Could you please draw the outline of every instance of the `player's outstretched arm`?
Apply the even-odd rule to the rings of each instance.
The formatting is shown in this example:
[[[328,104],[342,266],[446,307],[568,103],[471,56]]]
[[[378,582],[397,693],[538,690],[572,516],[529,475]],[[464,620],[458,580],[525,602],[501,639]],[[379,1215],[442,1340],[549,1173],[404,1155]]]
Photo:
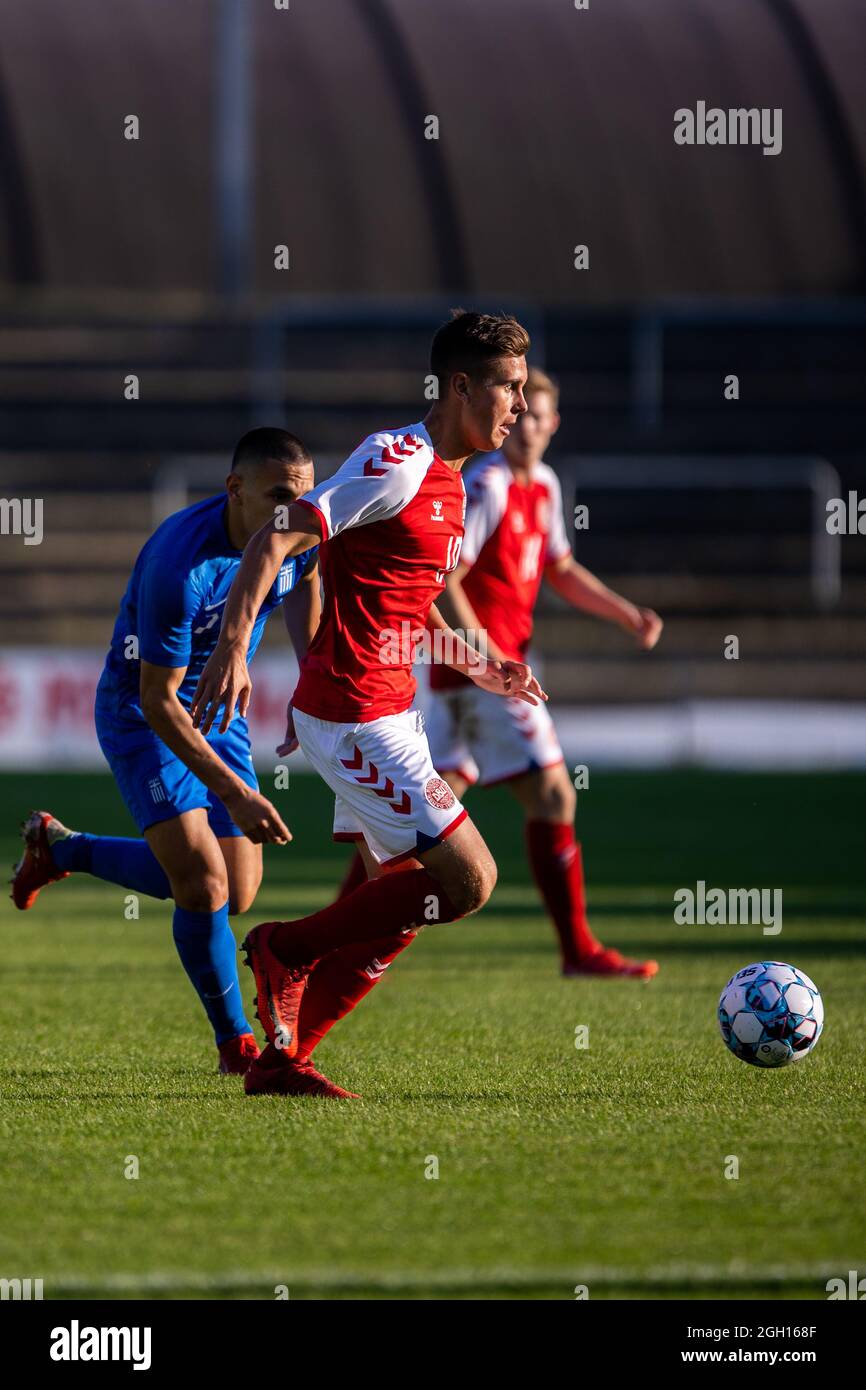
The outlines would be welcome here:
[[[288,509],[285,527],[281,525],[282,516],[277,516],[252,537],[248,543],[225,606],[218,642],[201,675],[191,705],[194,724],[205,734],[212,728],[221,707],[224,711],[219,731],[227,731],[236,706],[242,715],[246,714],[252,688],[246,661],[250,637],[260,608],[284,561],[318,544],[322,537],[321,522],[313,509],[293,506]]]
[[[142,711],[147,722],[159,737],[204,784],[222,800],[239,829],[254,842],[283,844],[292,839],[291,833],[272,804],[229,769],[195,727],[176,695],[186,673],[185,668],[168,668],[141,661],[140,696]]]
[[[480,665],[455,666],[467,675],[481,688],[500,696],[519,699],[527,703],[536,704],[548,701],[548,697],[527,664],[506,659],[502,661],[486,661]]]
[[[576,562],[572,556],[568,555],[545,567],[544,576],[550,587],[575,608],[620,625],[634,635],[642,649],[649,650],[655,646],[661,634],[664,622],[653,610],[636,606],[608,587],[587,569]]]
[[[300,581],[285,597],[282,604],[283,618],[296,656],[299,662],[307,652],[320,622],[322,609],[319,566],[315,558]]]
[[[318,627],[322,610],[319,569],[316,557],[298,585],[287,595],[282,604],[284,621],[299,664],[306,653]],[[290,700],[287,709],[286,735],[275,751],[281,756],[286,756],[296,750],[299,744],[294,727],[292,705]]]
[[[459,634],[450,628],[434,603],[430,610],[427,623],[428,628],[439,635],[438,649],[447,654],[443,662],[466,675],[482,688],[500,696],[516,698],[528,703],[536,704],[549,699],[527,664],[506,659],[492,659],[467,644]]]
[[[462,581],[472,566],[461,561],[454,570],[446,576],[446,586],[438,601],[439,612],[447,622],[469,634],[482,634],[488,659],[504,661],[506,656],[490,638],[488,633],[484,630],[466,593]]]

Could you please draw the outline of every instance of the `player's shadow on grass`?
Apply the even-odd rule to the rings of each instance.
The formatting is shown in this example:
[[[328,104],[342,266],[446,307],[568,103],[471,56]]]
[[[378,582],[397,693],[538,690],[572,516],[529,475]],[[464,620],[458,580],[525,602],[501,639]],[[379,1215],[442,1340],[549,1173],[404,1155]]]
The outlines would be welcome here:
[[[134,976],[138,978],[144,976],[155,976],[174,977],[177,973],[177,964],[170,961],[163,964],[143,965],[137,962],[109,962],[99,965],[90,964],[82,965],[69,962],[52,962],[5,964],[3,968],[3,975],[26,975],[32,979],[37,979],[41,976],[63,977],[68,976],[80,981],[91,977],[98,978],[115,975]]]
[[[483,948],[479,948],[477,940],[470,944],[442,941],[437,945],[436,958],[427,962],[429,968],[435,968],[436,963],[459,959],[464,965],[468,965],[470,957],[472,965],[482,969],[496,956],[510,959],[522,956],[544,956],[553,959],[555,955],[555,943],[552,935],[548,940],[542,932],[538,941],[522,941],[505,942],[500,939],[486,944]],[[629,938],[629,951],[641,949],[641,943]],[[652,944],[648,942],[644,946],[649,950]]]
[[[862,958],[866,952],[866,942],[823,936],[818,929],[808,933],[785,931],[778,935],[765,937],[758,935],[745,939],[739,934],[744,928],[702,927],[701,932],[719,933],[713,937],[704,935],[699,938],[677,937],[655,942],[658,952],[716,954],[726,954],[735,949],[740,952],[752,950],[754,960],[789,960],[792,954],[800,950],[824,955]],[[640,949],[640,943],[629,938],[629,951]],[[653,949],[651,940],[642,944],[645,950]],[[696,929],[684,927],[679,929],[684,933]]]
[[[365,1100],[372,1105],[380,1105],[386,1112],[392,1108],[395,1103],[414,1105],[419,1103],[478,1104],[498,1108],[504,1104],[516,1105],[526,1099],[526,1091],[466,1092],[458,1089],[451,1091],[435,1091],[418,1089],[394,1092],[384,1096],[365,1096]]]
[[[866,943],[840,938],[825,937],[814,931],[809,934],[786,932],[777,937],[758,937],[745,940],[738,934],[743,928],[705,927],[700,931],[715,934],[698,937],[672,936],[668,927],[664,937],[629,935],[627,941],[610,943],[627,950],[629,955],[658,958],[663,966],[665,956],[671,957],[680,954],[728,954],[735,949],[738,953],[753,951],[753,959],[783,959],[800,950],[833,956],[850,956],[861,960],[866,953]],[[537,941],[490,941],[480,954],[477,942],[463,945],[457,942],[441,940],[437,947],[436,961],[460,960],[465,964],[470,955],[479,968],[497,956],[508,958],[532,956],[552,956],[555,943],[542,937]],[[675,929],[683,933],[696,929],[683,927]]]
[[[244,1098],[242,1088],[226,1087],[226,1079],[218,1074],[215,1066],[211,1069],[190,1068],[185,1072],[178,1072],[168,1064],[157,1064],[153,1072],[131,1071],[119,1067],[113,1072],[109,1061],[107,1065],[110,1074],[116,1077],[116,1089],[87,1090],[87,1104],[100,1103],[116,1104],[117,1100],[174,1103],[210,1099],[216,1094],[218,1098],[231,1100],[234,1095]],[[4,1077],[7,1084],[16,1083],[27,1088],[24,1096],[7,1096],[7,1102],[22,1107],[57,1105],[69,1106],[70,1085],[77,1086],[90,1075],[105,1076],[106,1064],[97,1069],[84,1063],[80,1066],[67,1065],[63,1070],[40,1068],[10,1072]],[[182,1088],[162,1089],[162,1084],[167,1078],[160,1073],[184,1083]]]

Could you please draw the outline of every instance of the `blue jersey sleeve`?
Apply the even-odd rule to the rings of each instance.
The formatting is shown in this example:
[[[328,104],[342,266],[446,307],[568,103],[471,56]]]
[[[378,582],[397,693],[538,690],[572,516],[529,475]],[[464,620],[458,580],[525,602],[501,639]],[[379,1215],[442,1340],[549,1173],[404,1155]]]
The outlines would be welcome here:
[[[200,603],[200,597],[192,578],[155,558],[142,575],[138,603],[138,632],[140,658],[152,664],[167,667],[188,667],[192,648],[192,622]]]
[[[300,567],[300,577],[305,578],[316,565],[318,558],[319,546],[314,546],[313,548],[301,556],[300,559],[303,563]]]

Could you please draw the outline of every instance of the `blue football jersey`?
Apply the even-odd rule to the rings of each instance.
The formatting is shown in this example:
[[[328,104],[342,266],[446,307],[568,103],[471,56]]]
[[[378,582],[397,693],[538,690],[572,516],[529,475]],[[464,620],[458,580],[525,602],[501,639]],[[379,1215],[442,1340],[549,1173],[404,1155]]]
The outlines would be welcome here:
[[[120,737],[148,728],[140,707],[140,659],[163,667],[187,667],[186,674],[177,693],[182,705],[189,708],[199,677],[217,642],[223,609],[243,554],[232,546],[223,522],[227,502],[223,494],[181,510],[161,524],[139,554],[119,610],[96,698],[104,716],[109,709]],[[285,562],[258,613],[246,655],[249,662],[257,651],[267,619],[316,562],[317,546]]]

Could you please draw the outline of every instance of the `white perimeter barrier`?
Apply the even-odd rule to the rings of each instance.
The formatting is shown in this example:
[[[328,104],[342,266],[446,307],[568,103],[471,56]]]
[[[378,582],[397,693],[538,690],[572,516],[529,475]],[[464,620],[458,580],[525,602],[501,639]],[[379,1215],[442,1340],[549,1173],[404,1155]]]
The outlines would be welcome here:
[[[662,705],[551,707],[569,765],[640,767],[691,765],[723,768],[834,769],[866,767],[866,704],[696,701]],[[40,770],[105,767],[93,730],[93,699],[105,653],[94,650],[19,648],[0,653],[0,768]],[[288,650],[285,658],[263,656],[254,663],[251,721],[256,759],[261,768],[278,764],[275,748],[283,739],[286,700],[295,687],[298,667]],[[424,705],[426,671],[418,667],[420,703]],[[303,765],[297,753],[289,765]]]

